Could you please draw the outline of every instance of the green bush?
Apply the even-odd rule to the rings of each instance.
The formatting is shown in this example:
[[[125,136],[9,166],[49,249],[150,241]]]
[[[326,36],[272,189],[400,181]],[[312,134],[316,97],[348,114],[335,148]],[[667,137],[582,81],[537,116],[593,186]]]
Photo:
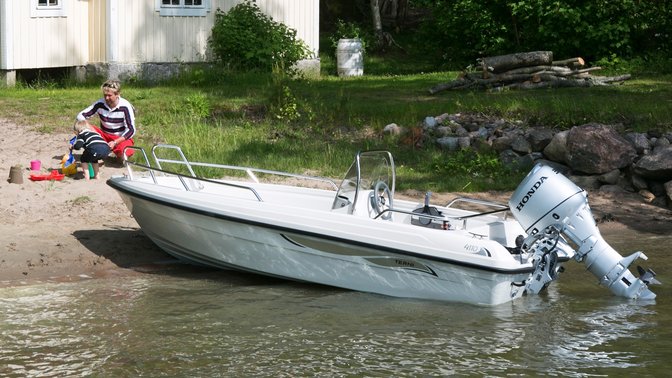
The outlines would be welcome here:
[[[310,51],[304,42],[296,37],[296,31],[281,23],[276,22],[262,12],[253,1],[247,0],[230,9],[228,13],[218,9],[215,16],[215,22],[208,42],[216,58],[222,63],[230,68],[244,70],[261,70],[270,73],[275,65],[291,69],[296,62],[309,56]]]
[[[338,46],[338,41],[341,39],[360,39],[362,43],[362,50],[364,53],[369,38],[368,36],[359,25],[353,22],[347,22],[341,19],[338,19],[335,24],[336,29],[333,34],[330,35],[329,38],[332,47],[335,52]]]

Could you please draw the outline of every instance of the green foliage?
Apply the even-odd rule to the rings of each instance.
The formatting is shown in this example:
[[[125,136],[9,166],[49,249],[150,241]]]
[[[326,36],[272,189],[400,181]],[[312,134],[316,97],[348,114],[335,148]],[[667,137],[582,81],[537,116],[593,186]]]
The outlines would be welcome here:
[[[269,88],[269,96],[268,100],[269,106],[269,114],[274,120],[283,121],[297,121],[301,116],[297,102],[297,100],[290,88],[283,80],[275,78]]]
[[[209,102],[207,98],[204,94],[200,93],[189,94],[185,99],[185,111],[188,116],[199,119],[204,119],[210,116],[210,106]]]
[[[347,22],[341,19],[338,19],[335,24],[336,29],[333,34],[331,34],[329,38],[333,51],[335,51],[337,47],[339,39],[360,39],[362,44],[362,51],[365,52],[368,40],[370,38],[357,23],[351,22]]]
[[[422,31],[423,38],[427,40],[437,40],[442,59],[455,69],[474,62],[478,57],[512,53],[521,51],[552,50],[557,59],[579,56],[586,58],[590,62],[605,58],[611,59],[615,57],[626,58],[654,53],[671,56],[672,8],[665,1],[613,0],[597,0],[593,1],[521,0],[512,1],[494,0],[487,1],[459,0],[447,2],[436,2],[431,6],[433,17],[425,22]],[[436,44],[431,47],[436,51]]]
[[[261,12],[258,6],[252,0],[247,0],[230,9],[228,13],[218,9],[215,16],[215,21],[209,41],[209,45],[217,59],[225,65],[235,69],[248,70],[258,70],[270,72],[275,65],[291,68],[296,62],[309,56],[310,52],[305,43],[296,37],[296,31],[281,23],[276,22]]]
[[[438,177],[455,178],[462,181],[461,183],[453,182],[454,187],[460,184],[459,190],[501,190],[514,186],[519,182],[523,175],[519,172],[514,172],[503,165],[495,152],[478,152],[471,149],[466,149],[447,154],[443,154],[436,156],[433,162],[434,172]]]
[[[269,116],[275,121],[290,122],[295,122],[303,119],[308,120],[314,117],[312,110],[305,101],[299,101],[293,92],[289,85],[293,80],[287,75],[285,70],[279,67],[275,67],[271,77],[271,81],[268,87],[267,104]]]

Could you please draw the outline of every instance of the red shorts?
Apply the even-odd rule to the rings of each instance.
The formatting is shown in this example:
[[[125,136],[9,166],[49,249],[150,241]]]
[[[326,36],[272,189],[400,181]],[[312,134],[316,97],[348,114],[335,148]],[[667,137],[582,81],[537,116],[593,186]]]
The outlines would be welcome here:
[[[119,158],[121,158],[125,147],[134,145],[133,139],[127,139],[120,143],[116,144],[114,148],[112,148],[112,152]],[[107,134],[100,129],[95,126],[91,126],[95,131],[99,133],[106,142],[114,141],[120,137],[112,134]],[[126,156],[129,157],[134,154],[134,150],[129,148],[126,152]]]

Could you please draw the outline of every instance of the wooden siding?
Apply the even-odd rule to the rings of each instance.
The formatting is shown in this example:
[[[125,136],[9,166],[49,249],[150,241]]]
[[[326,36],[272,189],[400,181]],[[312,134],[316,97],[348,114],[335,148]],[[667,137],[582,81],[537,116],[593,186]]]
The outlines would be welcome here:
[[[107,23],[106,21],[107,13],[106,9],[107,5],[106,0],[88,0],[89,5],[88,16],[88,54],[89,58],[87,63],[103,63],[107,61],[107,56],[106,51],[107,47],[106,32]]]
[[[211,0],[211,11],[204,17],[161,16],[156,8],[157,0],[65,0],[66,17],[31,17],[30,0],[0,0],[0,8],[7,11],[0,19],[5,24],[0,26],[0,55],[0,68],[5,70],[40,68],[82,66],[91,63],[155,63],[196,62],[208,60],[207,41],[214,23],[216,10],[228,11],[242,0]],[[257,0],[258,7],[276,21],[281,22],[296,30],[298,38],[303,39],[317,56],[319,43],[319,0]],[[111,4],[116,4],[116,21],[109,9]],[[109,33],[110,29],[118,31],[112,39]]]
[[[87,21],[88,3],[84,1],[70,1],[65,8],[67,12],[67,17],[31,17],[30,6],[30,1],[24,0],[20,1],[4,0],[12,2],[6,4],[7,8],[11,13],[5,20],[6,33],[2,38],[13,38],[6,53],[12,57],[4,57],[3,62],[12,62],[5,69],[24,69],[62,67],[83,65],[88,62],[88,40]]]
[[[196,62],[208,60],[207,41],[214,23],[216,9],[227,11],[240,2],[239,0],[212,0],[212,10],[204,17],[161,16],[155,8],[155,1],[118,1],[119,6],[118,13],[118,48],[116,52],[116,61],[129,63],[144,62]],[[319,44],[319,0],[257,0],[260,9],[272,17],[275,21],[284,23],[297,31],[297,36],[306,42],[313,52],[317,53]]]

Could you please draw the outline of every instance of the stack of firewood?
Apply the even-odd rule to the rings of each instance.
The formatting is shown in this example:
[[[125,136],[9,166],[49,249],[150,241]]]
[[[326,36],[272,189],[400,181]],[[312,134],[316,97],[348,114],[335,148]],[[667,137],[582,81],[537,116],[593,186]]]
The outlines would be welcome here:
[[[478,69],[464,72],[455,80],[432,87],[429,91],[431,95],[444,90],[455,89],[480,89],[509,88],[526,89],[558,87],[586,87],[616,83],[631,79],[629,74],[611,77],[590,75],[601,67],[585,67],[585,60],[579,57],[554,61],[552,51],[536,51],[483,58],[479,60]]]

